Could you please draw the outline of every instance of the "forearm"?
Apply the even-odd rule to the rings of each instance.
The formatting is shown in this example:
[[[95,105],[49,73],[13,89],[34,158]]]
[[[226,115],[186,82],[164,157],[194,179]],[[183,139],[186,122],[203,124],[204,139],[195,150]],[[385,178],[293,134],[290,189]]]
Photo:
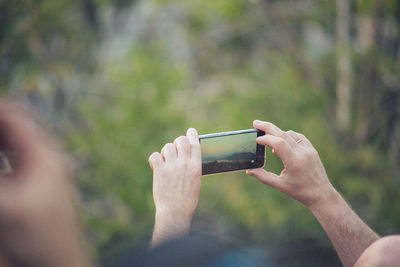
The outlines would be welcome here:
[[[168,214],[164,214],[156,213],[155,218],[155,224],[151,243],[149,248],[153,248],[169,240],[183,236],[187,235],[189,233],[190,229],[191,218],[181,218]]]
[[[337,191],[333,187],[326,196],[325,199],[313,207],[309,207],[310,210],[318,220],[330,239],[336,251],[344,266],[353,266],[356,261],[366,248],[374,242],[379,239],[379,236],[364,223],[356,214]]]

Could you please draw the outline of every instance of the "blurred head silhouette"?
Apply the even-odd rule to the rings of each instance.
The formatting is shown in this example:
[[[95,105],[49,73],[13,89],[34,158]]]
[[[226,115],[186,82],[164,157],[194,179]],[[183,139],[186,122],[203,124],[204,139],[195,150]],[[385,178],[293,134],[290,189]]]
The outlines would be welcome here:
[[[0,175],[0,256],[4,262],[12,266],[87,266],[79,230],[74,210],[72,189],[62,155],[50,142],[48,137],[33,121],[27,109],[20,105],[7,100],[0,100],[0,150],[2,154],[3,170]]]

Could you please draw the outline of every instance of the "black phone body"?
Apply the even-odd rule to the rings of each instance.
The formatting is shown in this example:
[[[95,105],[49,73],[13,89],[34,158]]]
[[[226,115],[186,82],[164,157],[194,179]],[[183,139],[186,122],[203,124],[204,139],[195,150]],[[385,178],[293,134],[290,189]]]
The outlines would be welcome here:
[[[202,175],[206,175],[243,170],[258,168],[263,167],[265,163],[265,147],[256,143],[256,137],[265,135],[265,132],[255,129],[246,129],[248,130],[243,130],[200,135],[199,137],[202,153]]]

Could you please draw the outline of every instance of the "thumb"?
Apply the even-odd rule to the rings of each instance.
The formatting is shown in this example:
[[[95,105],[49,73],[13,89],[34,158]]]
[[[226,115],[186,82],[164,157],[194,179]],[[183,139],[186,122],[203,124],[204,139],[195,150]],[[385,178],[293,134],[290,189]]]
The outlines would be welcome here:
[[[271,172],[265,171],[264,169],[260,168],[257,168],[259,169],[255,169],[247,170],[247,174],[255,177],[261,182],[275,188],[279,189],[280,187],[280,183],[279,176]]]

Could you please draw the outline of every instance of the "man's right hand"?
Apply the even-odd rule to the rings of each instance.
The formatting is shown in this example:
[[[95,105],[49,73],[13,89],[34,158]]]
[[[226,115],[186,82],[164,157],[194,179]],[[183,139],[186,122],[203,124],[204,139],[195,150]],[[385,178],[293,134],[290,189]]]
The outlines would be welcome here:
[[[354,212],[335,189],[330,182],[317,152],[310,142],[304,135],[291,131],[283,131],[273,124],[268,122],[254,121],[254,128],[265,131],[266,135],[258,138],[257,141],[259,144],[269,146],[281,159],[284,165],[284,170],[279,175],[260,169],[249,170],[248,174],[252,175],[262,182],[276,188],[307,206],[321,224],[334,246],[344,266],[353,266],[357,259],[362,254],[364,250],[379,238]]]
[[[258,144],[268,146],[274,150],[272,151],[280,157],[284,165],[284,170],[279,175],[260,169],[249,170],[248,174],[256,177],[258,180],[279,190],[291,197],[299,201],[309,208],[313,208],[317,203],[325,202],[335,191],[328,178],[322,163],[316,150],[304,135],[291,131],[283,131],[272,123],[259,121],[255,120],[253,124],[255,128],[260,130],[265,131],[265,135],[257,139]]]

